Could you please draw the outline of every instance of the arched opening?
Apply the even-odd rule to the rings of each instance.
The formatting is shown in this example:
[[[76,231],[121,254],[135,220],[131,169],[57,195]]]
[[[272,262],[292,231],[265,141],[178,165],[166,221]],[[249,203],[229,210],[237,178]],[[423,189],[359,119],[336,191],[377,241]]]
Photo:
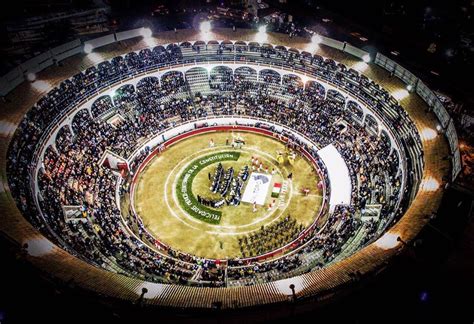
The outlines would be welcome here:
[[[88,110],[87,109],[83,109],[79,111],[78,111],[73,118],[71,125],[72,128],[74,133],[77,134],[83,129],[87,127],[87,126],[92,120],[92,119]]]
[[[135,52],[130,52],[125,56],[125,60],[127,64],[127,66],[131,67],[134,69],[138,69],[142,67],[143,67],[143,61],[141,61],[139,55]]]
[[[334,89],[329,89],[327,92],[327,99],[335,102],[344,104],[345,102],[345,97],[338,91]]]
[[[276,71],[268,69],[264,69],[260,71],[259,76],[259,81],[262,82],[273,84],[280,84],[281,82],[281,75]]]
[[[166,48],[167,51],[169,56],[169,60],[175,61],[173,60],[179,60],[183,58],[182,54],[181,49],[177,44],[168,44]]]
[[[207,44],[206,50],[207,49],[209,51],[213,51],[217,53],[218,50],[220,50],[220,44],[215,40],[210,40]]]
[[[388,133],[383,129],[382,128],[380,135],[381,142],[385,149],[390,149],[391,147],[391,142]]]
[[[186,41],[184,42],[182,42],[179,46],[182,48],[191,48],[192,46],[192,44],[190,42]]]
[[[281,52],[285,54],[288,52],[286,48],[287,47],[285,47],[281,45],[277,45],[276,47],[275,45],[275,50],[279,52]]]
[[[300,53],[301,52],[297,49],[293,48],[289,48],[288,51],[289,52],[293,54],[299,55]]]
[[[377,134],[378,132],[378,124],[376,120],[372,115],[368,114],[365,117],[364,125],[366,128],[367,129],[374,134]]]
[[[326,93],[324,86],[316,81],[307,81],[305,89],[307,94],[314,96],[319,99],[324,99],[325,95],[325,91]]]
[[[285,74],[287,75],[283,75],[282,82],[282,84],[288,87],[297,88],[295,89],[299,88],[302,89],[303,87],[303,83],[302,79],[298,76],[293,74]]]
[[[209,85],[209,76],[208,71],[206,68],[200,67],[194,67],[185,72],[185,76],[186,80],[189,85],[190,89],[194,92],[200,92],[198,93],[208,92],[210,88]]]
[[[153,55],[157,55],[158,56],[164,54],[162,53],[166,53],[166,50],[164,46],[160,45],[154,47],[152,53],[153,51]]]
[[[228,40],[225,40],[221,42],[220,45],[221,54],[224,53],[231,53],[233,51],[234,47],[233,43],[232,42]]]
[[[103,61],[105,62],[101,62],[98,66],[98,69],[99,79],[105,80],[109,80],[112,79],[118,75],[118,69],[108,61]]]
[[[146,66],[148,66],[152,65],[153,61],[153,55],[152,51],[148,48],[147,48],[140,51],[139,52],[138,57],[141,62]]]
[[[248,67],[238,67],[234,72],[234,76],[235,80],[252,82],[256,82],[257,80],[257,72],[255,69]]]
[[[312,57],[311,53],[310,53],[306,51],[302,51],[301,54],[302,58],[307,59],[305,60],[310,60]]]
[[[113,95],[112,99],[115,106],[117,107],[134,103],[136,99],[135,89],[133,85],[129,84],[126,84],[117,89]]]
[[[260,52],[261,47],[260,46],[257,42],[250,42],[248,45],[248,50],[251,52]]]
[[[219,89],[223,91],[231,90],[233,85],[233,73],[232,69],[226,66],[217,66],[212,68],[210,72],[209,83],[211,89]]]
[[[362,122],[364,114],[363,111],[362,107],[360,105],[353,101],[349,101],[347,105],[347,109],[353,119],[354,119],[360,123]]]
[[[117,57],[112,58],[111,62],[113,67],[114,72],[115,70],[114,74],[119,75],[123,73],[125,74],[128,72],[129,68],[127,64],[125,59],[121,56],[117,56]]]
[[[73,140],[73,138],[69,125],[66,125],[59,129],[59,130],[56,136],[55,141],[55,145],[59,152],[67,152],[70,147],[71,147]]]
[[[238,41],[236,42],[235,42],[234,46],[237,53],[242,53],[240,52],[248,51],[248,45],[243,41]]]
[[[313,65],[322,66],[324,63],[324,58],[322,56],[315,54],[313,56]]]
[[[185,84],[184,76],[182,72],[176,71],[168,71],[161,76],[161,90],[162,96],[164,96],[181,91],[182,91]]]
[[[112,100],[110,96],[106,95],[106,96],[99,97],[98,99],[94,101],[91,107],[91,110],[93,118],[96,118],[105,113],[114,107]]]
[[[138,95],[139,94],[148,94],[159,89],[159,78],[154,76],[150,76],[148,77],[143,78],[137,83],[136,87]]]

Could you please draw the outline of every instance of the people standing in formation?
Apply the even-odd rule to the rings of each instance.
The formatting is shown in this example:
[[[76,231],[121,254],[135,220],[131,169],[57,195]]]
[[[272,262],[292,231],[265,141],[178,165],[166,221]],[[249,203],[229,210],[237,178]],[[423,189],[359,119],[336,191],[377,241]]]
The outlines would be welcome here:
[[[244,257],[255,256],[271,251],[278,247],[283,246],[295,239],[304,229],[304,225],[299,223],[289,215],[268,226],[262,226],[260,230],[243,236],[238,238],[240,249]]]
[[[213,177],[209,171],[208,175],[208,179],[211,183],[209,189],[214,194],[219,194],[221,198],[205,198],[198,195],[197,198],[198,202],[203,205],[215,208],[221,207],[225,205],[230,206],[236,206],[240,204],[241,198],[241,191],[245,182],[248,178],[249,174],[247,165],[244,166],[236,176],[234,176],[234,171],[233,166],[226,170],[220,162],[215,171]]]

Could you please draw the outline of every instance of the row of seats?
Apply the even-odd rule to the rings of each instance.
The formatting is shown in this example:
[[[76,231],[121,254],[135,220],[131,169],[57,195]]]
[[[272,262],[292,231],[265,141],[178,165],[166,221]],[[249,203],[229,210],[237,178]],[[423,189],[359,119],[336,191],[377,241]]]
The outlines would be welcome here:
[[[324,95],[324,90],[314,84],[303,89],[296,79],[290,78],[284,83],[277,82],[276,73],[266,72],[257,82],[251,70],[236,76],[215,74],[212,80],[202,79],[195,84],[203,83],[215,91],[206,94],[189,90],[191,81],[184,79],[180,73],[170,73],[159,82],[152,78],[144,79],[135,89],[128,87],[114,96],[112,104],[103,98],[90,113],[86,108],[75,115],[70,129],[62,129],[58,134],[55,145],[47,149],[40,174],[37,180],[40,190],[41,214],[32,198],[29,162],[33,157],[42,133],[57,116],[64,98],[71,98],[68,88],[61,90],[56,89],[28,113],[18,130],[10,148],[9,157],[9,179],[12,192],[24,214],[36,227],[74,254],[90,262],[108,269],[114,264],[125,273],[149,280],[161,282],[188,283],[192,280],[210,282],[214,285],[225,285],[226,279],[214,262],[171,250],[165,255],[156,252],[152,247],[142,244],[126,228],[135,228],[139,237],[151,244],[154,240],[136,217],[126,218],[130,226],[126,227],[114,198],[116,175],[98,163],[106,148],[126,157],[133,152],[142,138],[149,138],[179,122],[184,122],[203,117],[234,115],[257,117],[284,124],[304,134],[321,146],[334,143],[348,163],[353,181],[352,208],[341,217],[339,211],[330,216],[329,220],[344,218],[337,227],[325,226],[335,232],[324,236],[337,235],[337,243],[323,244],[324,250],[320,264],[328,263],[339,251],[340,243],[349,236],[360,223],[356,218],[368,203],[379,202],[383,205],[380,224],[397,218],[403,211],[396,208],[401,185],[399,156],[386,139],[370,131],[371,126],[354,122],[354,115],[336,96]],[[107,80],[132,69],[146,66],[146,61],[163,60],[170,64],[184,58],[178,46],[172,46],[166,51],[147,50],[140,55],[148,59],[136,61],[136,54],[98,66],[100,73],[87,72],[74,87],[84,86],[83,93],[91,86],[88,80]],[[321,233],[315,232],[305,238],[305,247],[283,259],[267,262],[261,268],[238,260],[229,260],[231,279],[263,274],[268,281],[276,276],[267,276],[277,270],[293,271],[301,265],[300,258],[311,249],[321,249]],[[67,205],[79,205],[87,222],[65,222],[62,208]],[[100,117],[112,109],[124,119],[120,125],[112,125]],[[232,266],[239,275],[233,276]]]

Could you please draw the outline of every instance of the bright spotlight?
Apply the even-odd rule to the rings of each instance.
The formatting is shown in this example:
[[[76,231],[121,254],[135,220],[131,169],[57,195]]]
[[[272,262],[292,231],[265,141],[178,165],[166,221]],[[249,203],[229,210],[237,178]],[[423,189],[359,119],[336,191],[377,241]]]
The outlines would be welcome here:
[[[88,54],[92,53],[93,49],[93,46],[90,44],[85,44],[83,49],[86,54]]]
[[[322,41],[322,39],[320,35],[316,34],[314,34],[311,38],[311,42],[316,45],[320,44]]]
[[[399,244],[399,237],[397,234],[391,233],[385,233],[383,236],[378,239],[375,243],[376,246],[384,250],[389,250],[394,248],[398,246]]]
[[[26,250],[29,255],[35,257],[40,257],[49,253],[53,251],[54,247],[54,244],[53,244],[48,240],[44,238],[39,238],[41,239],[32,239],[27,241],[26,244]]]
[[[413,90],[413,86],[410,84],[409,83],[406,87],[407,91],[411,92]]]
[[[202,23],[201,21],[200,27],[200,31],[204,33],[209,33],[211,30],[211,25],[210,21],[203,21]]]
[[[165,290],[165,285],[157,283],[147,282],[143,282],[135,288],[135,293],[139,296],[143,293],[143,289],[144,287],[147,291],[144,297],[146,299],[153,299],[161,296]]]
[[[268,35],[266,32],[266,27],[267,26],[263,25],[258,28],[258,32],[255,36],[255,41],[259,43],[263,43],[267,41]]]
[[[4,120],[0,120],[0,136],[6,136],[10,134],[16,129],[16,125],[15,124],[10,122],[11,121]],[[0,193],[2,188],[2,187],[0,184]],[[463,143],[459,146],[462,148]]]
[[[40,80],[35,80],[35,81],[31,83],[32,87],[38,92],[40,92],[40,93],[49,91],[52,88],[50,83],[46,81]]]
[[[371,58],[369,54],[367,54],[363,56],[362,59],[365,63],[369,63],[371,60]]]
[[[391,94],[393,95],[395,99],[400,100],[402,100],[409,96],[410,93],[405,89],[399,89],[395,91]]]
[[[355,70],[360,72],[364,72],[369,66],[366,62],[361,61],[357,61],[359,62],[354,63],[352,67]]]
[[[36,74],[31,72],[27,74],[26,77],[28,81],[32,82],[36,80]]]
[[[434,178],[430,176],[429,176],[422,180],[422,181],[420,185],[422,191],[429,191],[427,192],[436,191],[439,187],[440,185],[438,181]]]
[[[94,65],[99,63],[103,61],[104,59],[101,54],[100,54],[96,52],[93,52],[86,55],[87,59],[91,61]]]
[[[152,32],[151,29],[147,28],[142,28],[141,35],[146,38],[150,38],[152,36]]]
[[[423,141],[429,141],[435,139],[437,135],[437,132],[430,128],[426,127],[420,131],[420,136]]]
[[[436,129],[439,133],[442,129],[442,128],[440,124],[438,124],[436,125]]]
[[[301,278],[297,277],[292,277],[294,278],[291,278],[280,280],[273,282],[273,286],[275,287],[277,291],[284,295],[291,296],[293,293],[292,288],[291,290],[290,285],[293,285],[294,287],[295,294],[297,294],[305,288],[305,284],[303,280]]]
[[[311,43],[308,44],[306,50],[311,53],[312,53],[319,49],[319,44],[322,43],[322,39],[320,35],[316,34],[313,34],[311,38]]]

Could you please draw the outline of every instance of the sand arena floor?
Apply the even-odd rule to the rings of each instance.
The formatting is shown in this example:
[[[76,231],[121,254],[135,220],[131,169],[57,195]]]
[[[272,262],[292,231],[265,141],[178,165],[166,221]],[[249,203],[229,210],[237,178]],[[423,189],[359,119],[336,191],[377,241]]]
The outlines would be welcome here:
[[[233,167],[237,173],[245,164],[250,166],[252,157],[258,157],[271,171],[274,167],[277,172],[273,175],[265,206],[258,206],[257,211],[253,213],[253,205],[249,203],[242,203],[238,206],[226,206],[219,209],[223,213],[219,224],[210,224],[190,216],[180,205],[176,196],[176,186],[179,176],[187,165],[200,157],[222,151],[234,150],[225,143],[228,138],[231,143],[232,135],[229,131],[195,136],[184,140],[172,146],[151,160],[138,177],[133,201],[136,211],[149,231],[159,240],[177,250],[208,258],[225,258],[242,257],[237,239],[258,230],[262,227],[277,222],[289,215],[305,227],[309,226],[318,214],[322,203],[322,191],[316,187],[320,179],[310,162],[298,154],[294,165],[289,164],[286,158],[280,166],[276,160],[277,151],[285,151],[284,144],[272,138],[256,134],[243,132],[239,133],[247,142],[240,151],[240,158],[236,161],[227,161],[221,162],[225,168]],[[208,174],[213,173],[218,163],[202,168],[192,182],[192,194],[218,198],[210,192]],[[275,207],[269,210],[267,205],[273,201],[271,190],[273,182],[288,182],[287,191],[276,200]],[[310,192],[307,196],[301,192],[302,188],[309,188]],[[293,172],[293,181],[287,181],[287,175]],[[211,139],[216,143],[214,147],[208,147]],[[242,190],[244,192],[247,181]]]

